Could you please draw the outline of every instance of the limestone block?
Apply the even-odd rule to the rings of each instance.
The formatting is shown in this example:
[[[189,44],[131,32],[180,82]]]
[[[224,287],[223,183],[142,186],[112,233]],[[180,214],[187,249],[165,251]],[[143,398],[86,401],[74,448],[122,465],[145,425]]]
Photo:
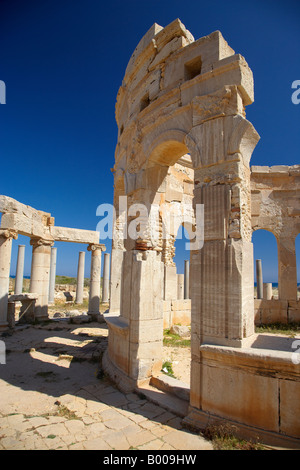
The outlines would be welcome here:
[[[149,67],[149,71],[156,67],[160,63],[165,61],[170,55],[179,49],[185,46],[187,43],[186,39],[184,37],[180,36],[181,37],[176,37],[166,44],[155,57]]]
[[[279,322],[280,323],[288,323],[288,301],[274,299],[270,300],[263,300],[260,304],[257,310],[257,318],[260,323],[266,324]]]
[[[284,175],[288,175],[289,173],[289,167],[284,165],[278,165],[274,166],[271,166],[269,169],[269,173],[273,175],[277,175],[281,176]]]
[[[160,371],[162,366],[162,357],[163,353],[162,348],[162,342],[161,341],[157,342],[154,342],[137,344],[130,342],[129,369],[129,375],[133,378],[138,381],[142,381],[149,378],[153,375],[157,375]]]
[[[170,330],[170,333],[173,334],[183,337],[190,337],[190,330],[188,326],[178,325],[176,325],[176,324],[172,326]]]
[[[161,317],[160,319],[142,320],[138,321],[134,320],[130,322],[130,341],[135,343],[141,342],[162,341],[163,337],[163,322]]]
[[[279,431],[278,424],[278,384],[277,380],[267,375],[260,374],[256,375],[250,372],[249,368],[243,368],[243,363],[239,363],[241,368],[237,369],[233,357],[228,356],[226,368],[224,362],[224,356],[220,355],[214,354],[214,361],[210,363],[206,360],[202,367],[202,379],[201,388],[203,392],[201,397],[202,407],[202,411],[211,412],[222,417],[226,417],[242,423],[277,432]],[[216,360],[223,366],[217,366]],[[259,361],[255,366],[259,370]],[[218,387],[217,384],[222,384],[222,387]]]
[[[181,21],[177,18],[172,22],[160,31],[158,31],[155,37],[155,42],[157,47],[158,53],[169,43],[174,39],[172,38],[184,37],[188,43],[193,43],[194,39],[193,35],[188,31]]]
[[[128,81],[134,71],[134,70],[138,69],[145,60],[145,57],[154,57],[156,52],[154,38],[157,33],[163,29],[162,27],[155,23],[152,26],[143,37],[135,49],[128,63],[125,73],[124,80],[123,80],[125,84]]]
[[[193,114],[193,125],[197,126],[206,120],[222,116],[229,115],[239,114],[243,115],[243,102],[236,86],[226,86],[215,92],[201,96],[197,96],[192,100]]]
[[[169,300],[177,299],[177,279],[176,266],[165,266],[164,269],[164,300]]]
[[[129,373],[129,343],[128,339],[129,331],[128,326],[125,322],[111,321],[111,318],[106,318],[107,323],[109,328],[109,341],[108,348],[109,356],[113,363],[120,369],[125,373]]]
[[[288,321],[291,322],[300,322],[300,300],[296,300],[298,301],[289,301],[288,304]]]
[[[266,166],[251,166],[251,172],[254,175],[259,174],[257,175],[264,174],[268,174],[270,170],[270,167]]]
[[[64,241],[76,243],[91,244],[99,244],[99,232],[87,230],[80,229],[76,229],[63,227],[51,226],[50,229],[50,233],[54,240],[59,241]]]
[[[185,326],[189,326],[191,323],[191,310],[187,310],[172,310],[171,313],[171,324],[179,324]]]
[[[5,228],[16,230],[21,234],[27,236],[31,236],[32,234],[32,219],[18,213],[5,213],[2,215],[1,222],[1,228],[7,229]]]
[[[300,381],[282,380],[280,383],[280,429],[282,433],[299,438],[300,436],[300,425],[299,420],[300,406],[299,399],[296,398],[300,396]]]
[[[159,257],[155,251],[142,253],[134,251],[125,253],[123,273],[124,279],[124,287],[122,287],[122,315],[133,320],[139,320],[162,319],[163,278],[163,265]],[[147,297],[143,294],[148,291]]]
[[[50,217],[51,215],[50,213],[39,211],[29,206],[19,202],[12,198],[4,195],[0,195],[0,212],[5,213],[17,213],[27,218],[32,219],[33,215],[39,215],[40,217],[40,222],[41,220],[41,216],[46,216],[46,218]]]
[[[148,106],[153,99],[157,96],[160,90],[160,86],[161,70],[157,69],[148,74],[141,84],[131,93],[131,97],[129,103],[129,115],[133,115],[141,111]],[[144,102],[146,96],[147,96],[148,103]]]
[[[172,310],[175,311],[175,310],[180,311],[190,310],[191,308],[191,299],[178,299],[174,300],[174,298],[171,302]]]
[[[191,80],[185,82],[181,84],[181,88],[182,104],[185,105],[189,102],[196,96],[201,96],[216,92],[229,84],[237,86],[241,94],[244,104],[250,104],[253,99],[253,79],[252,74],[245,61],[240,55],[235,55],[211,64],[211,69],[208,71],[204,71]]]
[[[185,74],[185,65],[190,63],[197,58],[201,58],[202,67],[207,70],[209,67],[208,63],[217,62],[220,58],[220,36],[222,36],[220,32],[217,31],[205,37],[201,38],[194,42],[186,46],[180,51],[173,55],[166,65],[165,74],[164,88],[169,89],[175,86],[179,83],[183,83],[188,78]]]

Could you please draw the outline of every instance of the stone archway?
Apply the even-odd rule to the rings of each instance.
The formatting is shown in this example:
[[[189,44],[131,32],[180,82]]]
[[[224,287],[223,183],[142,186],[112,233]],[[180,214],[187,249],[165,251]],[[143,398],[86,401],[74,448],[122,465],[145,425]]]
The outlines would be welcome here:
[[[115,181],[124,180],[124,196],[127,196],[128,207],[136,203],[143,203],[148,211],[155,205],[160,206],[165,197],[164,183],[169,169],[185,154],[190,154],[194,173],[194,207],[204,204],[205,230],[205,245],[203,249],[198,248],[191,256],[191,277],[194,281],[191,287],[192,307],[193,350],[192,381],[193,386],[191,405],[199,408],[199,370],[200,364],[199,345],[205,341],[241,347],[243,340],[253,333],[253,299],[250,197],[250,156],[259,138],[253,127],[245,118],[245,106],[253,102],[253,84],[251,72],[242,56],[235,54],[218,31],[196,41],[178,19],[164,29],[154,25],[138,45],[128,65],[117,99],[116,116],[120,131],[116,150]],[[107,366],[118,381],[118,374],[123,378],[119,381],[131,387],[148,378],[160,367],[160,356],[162,309],[162,247],[160,225],[154,226],[149,223],[142,240],[125,239],[122,248],[122,265],[120,305],[119,314],[108,320],[110,329],[110,344],[106,358]],[[191,64],[202,64],[189,72]]]

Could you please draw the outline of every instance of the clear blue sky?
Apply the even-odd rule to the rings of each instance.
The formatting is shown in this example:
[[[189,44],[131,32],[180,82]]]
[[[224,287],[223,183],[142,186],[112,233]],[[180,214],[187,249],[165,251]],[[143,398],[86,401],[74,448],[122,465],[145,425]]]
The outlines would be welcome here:
[[[291,83],[300,78],[300,2],[270,0],[250,1],[154,0],[147,2],[140,0],[112,0],[108,2],[96,0],[0,0],[0,79],[7,84],[7,104],[0,107],[0,194],[5,194],[34,207],[52,213],[58,225],[95,230],[99,219],[95,216],[98,204],[113,202],[113,178],[110,170],[113,166],[117,132],[114,113],[117,92],[122,81],[127,63],[138,42],[155,21],[164,27],[178,17],[197,39],[219,29],[232,48],[245,57],[254,74],[255,86],[255,103],[247,108],[247,117],[254,125],[261,137],[250,163],[254,165],[299,164],[300,140],[300,107],[291,103]],[[76,275],[78,250],[86,247],[58,243],[58,274]],[[27,240],[20,237],[13,247],[12,270],[14,274],[17,244],[26,243],[26,275],[30,270],[30,248]],[[275,253],[270,258],[270,280],[276,280]],[[269,244],[261,239],[257,245],[264,255]],[[298,236],[297,249],[300,259],[300,241]],[[87,253],[87,276],[89,266]]]

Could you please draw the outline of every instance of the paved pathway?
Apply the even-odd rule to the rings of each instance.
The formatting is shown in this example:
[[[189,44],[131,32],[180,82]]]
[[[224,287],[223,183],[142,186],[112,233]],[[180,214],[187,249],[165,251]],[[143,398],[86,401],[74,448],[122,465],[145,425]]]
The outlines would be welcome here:
[[[126,395],[117,390],[111,382],[103,375],[99,367],[101,356],[107,345],[107,326],[95,323],[84,325],[72,325],[64,321],[59,321],[43,326],[34,326],[17,330],[10,336],[0,337],[6,346],[6,365],[0,365],[0,450],[46,449],[125,450],[134,449],[157,450],[212,450],[211,444],[200,436],[183,429],[180,418],[134,393]]]

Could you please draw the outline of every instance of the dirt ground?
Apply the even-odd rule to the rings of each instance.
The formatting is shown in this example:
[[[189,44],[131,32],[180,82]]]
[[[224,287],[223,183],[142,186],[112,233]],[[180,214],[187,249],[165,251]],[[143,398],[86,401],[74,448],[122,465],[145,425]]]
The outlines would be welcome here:
[[[163,362],[168,361],[172,363],[173,372],[175,377],[189,385],[190,383],[190,375],[191,353],[190,348],[186,347],[179,347],[163,346]]]

